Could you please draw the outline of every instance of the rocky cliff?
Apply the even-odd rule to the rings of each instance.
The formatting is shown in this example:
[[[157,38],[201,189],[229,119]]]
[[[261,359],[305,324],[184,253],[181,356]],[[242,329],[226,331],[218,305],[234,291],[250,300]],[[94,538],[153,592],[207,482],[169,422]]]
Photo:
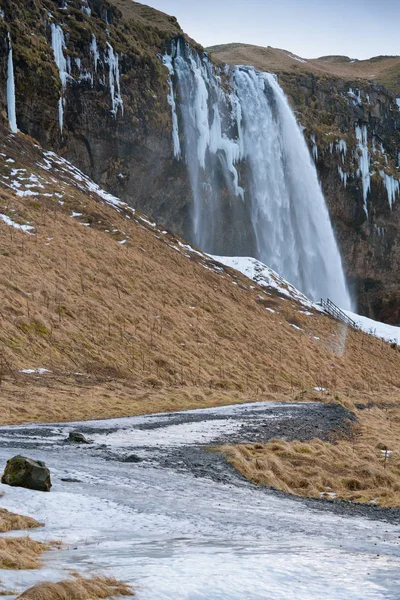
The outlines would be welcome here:
[[[175,19],[135,2],[124,0],[19,0],[12,5],[6,0],[0,0],[0,111],[4,123],[9,122],[7,90],[11,48],[15,83],[16,124],[20,130],[69,159],[98,183],[187,238],[191,237],[190,219],[191,191],[184,161],[176,161],[173,155],[169,76],[168,70],[162,63],[162,57],[169,49],[173,40],[184,35]],[[366,66],[341,57],[320,59],[309,65],[302,59],[283,51],[275,51],[267,61],[260,49],[241,55],[241,46],[215,49],[212,56],[224,62],[253,64],[257,68],[276,71],[305,130],[327,200],[347,272],[361,311],[370,316],[393,323],[400,323],[400,235],[399,186],[400,112],[396,99],[400,94],[397,57],[382,59]]]
[[[160,222],[172,224],[183,233],[186,220],[185,208],[190,196],[185,186],[186,177],[184,165],[174,162],[171,150],[171,119],[168,101],[168,72],[160,58],[166,51],[172,39],[183,34],[176,19],[137,3],[124,0],[21,0],[11,3],[0,0],[0,82],[0,111],[5,122],[7,118],[6,86],[9,50],[12,46],[16,97],[16,120],[19,129],[70,160],[103,186],[145,210]],[[177,209],[176,198],[186,198]]]

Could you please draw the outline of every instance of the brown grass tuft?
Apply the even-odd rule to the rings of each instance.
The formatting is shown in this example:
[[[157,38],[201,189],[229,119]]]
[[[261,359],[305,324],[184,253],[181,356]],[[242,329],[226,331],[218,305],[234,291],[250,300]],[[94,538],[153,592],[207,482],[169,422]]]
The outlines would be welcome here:
[[[25,537],[18,537],[0,538],[0,569],[15,569],[17,570],[38,568],[40,565],[38,557],[53,546],[58,544],[54,542],[46,544],[41,542],[35,541],[27,536]]]
[[[0,508],[0,533],[2,533],[13,530],[18,530],[29,529],[39,527],[43,525],[31,517],[16,514],[10,512],[5,509]]]
[[[66,580],[56,583],[46,582],[37,584],[24,592],[16,599],[33,600],[87,600],[104,599],[109,597],[128,596],[134,596],[134,592],[131,587],[112,578],[94,577],[89,579],[78,577],[71,580]]]
[[[378,504],[382,506],[400,506],[400,408],[397,402],[389,403],[382,401],[380,405],[353,407],[359,422],[348,439],[337,440],[334,444],[315,439],[309,442],[294,441],[290,442],[280,439],[272,440],[265,444],[250,444],[235,446],[225,446],[220,449],[231,463],[246,477],[258,485],[265,485],[296,495],[308,497],[349,500],[357,502]]]

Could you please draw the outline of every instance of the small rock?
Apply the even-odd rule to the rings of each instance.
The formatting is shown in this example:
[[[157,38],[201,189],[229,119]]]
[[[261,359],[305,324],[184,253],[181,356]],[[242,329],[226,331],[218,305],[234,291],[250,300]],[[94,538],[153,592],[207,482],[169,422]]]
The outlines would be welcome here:
[[[93,443],[85,437],[82,433],[75,431],[73,431],[69,433],[68,441],[74,442],[75,443],[88,444]]]
[[[1,481],[3,484],[31,489],[41,491],[50,491],[51,485],[50,472],[44,462],[35,460],[18,455],[8,460]]]
[[[61,481],[67,483],[80,483],[83,481],[75,478],[61,478]]]
[[[122,462],[129,463],[138,463],[143,461],[143,459],[135,454],[125,456],[122,460]]]

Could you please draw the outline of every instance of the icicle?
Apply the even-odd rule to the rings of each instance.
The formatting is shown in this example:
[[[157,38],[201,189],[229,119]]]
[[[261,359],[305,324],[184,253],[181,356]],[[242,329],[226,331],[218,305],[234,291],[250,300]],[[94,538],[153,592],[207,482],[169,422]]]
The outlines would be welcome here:
[[[387,192],[389,205],[391,210],[396,199],[396,195],[400,195],[400,185],[399,181],[394,178],[393,176],[389,175],[382,170],[379,173],[382,179]]]
[[[7,88],[7,105],[8,117],[10,128],[13,133],[17,133],[18,131],[16,119],[16,112],[15,89],[14,74],[13,65],[13,61],[12,46],[10,34],[8,33],[9,48],[8,59],[8,65]]]
[[[342,159],[342,163],[343,163],[347,153],[347,145],[345,140],[341,139],[339,139],[336,143],[336,152],[340,154]]]
[[[318,160],[318,148],[316,143],[316,139],[314,134],[313,133],[310,137],[313,144],[312,149],[312,154],[315,162],[319,161]]]
[[[94,63],[95,72],[97,72],[97,65],[100,57],[99,54],[98,49],[96,36],[92,33],[92,38],[90,48],[91,53],[93,57]]]
[[[81,9],[86,15],[91,16],[91,9],[87,1],[88,0],[83,0],[82,2]]]
[[[167,97],[168,103],[170,105],[172,113],[172,135],[174,151],[174,157],[180,161],[181,155],[181,151],[179,135],[178,117],[177,117],[175,96],[173,86],[173,82],[174,70],[172,61],[172,57],[167,54],[165,54],[163,58],[163,64],[168,68],[169,74],[168,81],[169,89],[169,93]]]
[[[357,155],[358,163],[358,168],[357,175],[361,176],[362,182],[364,206],[365,213],[368,215],[367,197],[370,190],[370,156],[368,148],[368,144],[367,129],[366,125],[360,126],[357,124],[355,128],[356,136],[358,144],[358,151]]]
[[[341,167],[342,166],[338,165],[338,172],[340,176],[341,180],[344,185],[345,189],[347,186],[348,173],[344,172]]]
[[[63,50],[66,48],[63,30],[60,26],[51,23],[52,41],[52,47],[54,54],[56,64],[58,68],[62,88],[61,91],[59,101],[59,123],[61,134],[63,130],[63,117],[65,105],[65,98],[64,96],[67,84],[67,80],[70,70],[69,62],[65,58]]]
[[[118,55],[114,51],[110,43],[107,42],[108,52],[107,61],[106,61],[109,67],[109,83],[112,105],[112,109],[111,111],[114,117],[117,117],[118,107],[123,115],[124,110],[123,105],[123,101],[121,97],[120,88],[119,60]]]

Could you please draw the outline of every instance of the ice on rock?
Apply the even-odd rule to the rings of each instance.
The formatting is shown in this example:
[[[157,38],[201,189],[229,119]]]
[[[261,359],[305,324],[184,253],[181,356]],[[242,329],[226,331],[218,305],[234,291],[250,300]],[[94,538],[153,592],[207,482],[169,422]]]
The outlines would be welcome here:
[[[315,162],[317,162],[318,158],[318,148],[316,143],[316,139],[314,134],[313,133],[310,137],[312,144],[313,144],[312,149],[312,154]]]
[[[89,5],[87,0],[82,0],[81,10],[86,14],[86,15],[91,16],[91,9]]]
[[[106,61],[109,67],[109,85],[111,97],[112,105],[112,109],[111,111],[115,118],[120,108],[122,115],[124,111],[123,102],[121,95],[120,88],[119,58],[117,53],[115,53],[113,48],[109,42],[107,42],[108,52]]]
[[[69,64],[64,55],[64,50],[66,47],[64,35],[62,28],[59,25],[51,24],[52,42],[52,47],[56,64],[58,68],[61,84],[61,91],[59,101],[59,123],[61,134],[63,129],[63,117],[65,105],[65,98],[64,96],[67,84],[70,68]]]
[[[342,182],[345,188],[347,187],[348,172],[347,174],[345,171],[344,172],[340,165],[338,165],[338,172],[340,176]]]
[[[7,86],[7,107],[8,117],[10,128],[13,133],[17,133],[18,131],[16,117],[15,85],[14,77],[13,62],[13,58],[11,38],[9,32],[8,34],[9,49],[8,54],[8,63]]]
[[[167,54],[163,57],[163,64],[168,68],[169,74],[168,82],[169,88],[169,93],[167,97],[172,113],[172,133],[174,152],[174,157],[179,160],[181,157],[181,150],[179,134],[178,118],[177,116],[175,96],[173,85],[174,70],[171,56]]]
[[[347,144],[345,140],[341,139],[336,142],[336,152],[340,154],[341,155],[342,163],[344,163],[345,158],[347,154]]]
[[[400,186],[399,181],[394,178],[393,176],[389,175],[382,170],[379,171],[379,172],[382,179],[387,192],[388,200],[391,210],[396,199],[396,195],[399,196],[400,194]]]
[[[239,66],[222,70],[214,67],[205,54],[201,56],[181,41],[171,54],[171,67],[174,71],[175,101],[181,129],[181,151],[188,168],[193,200],[192,224],[194,241],[199,248],[212,254],[228,255],[232,249],[224,247],[221,216],[226,205],[221,193],[221,180],[229,195],[232,222],[241,223],[244,211],[249,221],[249,234],[254,240],[252,249],[247,251],[279,273],[309,297],[318,300],[322,297],[332,297],[338,305],[348,307],[351,303],[347,289],[340,256],[313,161],[301,130],[274,75],[257,71],[251,67]],[[239,169],[239,164],[246,160],[246,169]],[[220,82],[223,73],[224,85]]]
[[[92,36],[90,48],[90,51],[92,55],[94,63],[94,67],[96,73],[97,71],[97,67],[100,57],[98,49],[96,36],[93,33]]]
[[[364,206],[365,213],[368,215],[368,210],[367,199],[370,188],[371,181],[370,176],[370,155],[368,147],[368,142],[367,127],[364,123],[361,127],[358,123],[355,128],[357,143],[357,150],[358,168],[357,175],[361,177],[362,183]]]
[[[351,87],[349,90],[347,93],[352,99],[355,105],[362,105],[361,93],[359,89],[356,89],[356,94]]]

